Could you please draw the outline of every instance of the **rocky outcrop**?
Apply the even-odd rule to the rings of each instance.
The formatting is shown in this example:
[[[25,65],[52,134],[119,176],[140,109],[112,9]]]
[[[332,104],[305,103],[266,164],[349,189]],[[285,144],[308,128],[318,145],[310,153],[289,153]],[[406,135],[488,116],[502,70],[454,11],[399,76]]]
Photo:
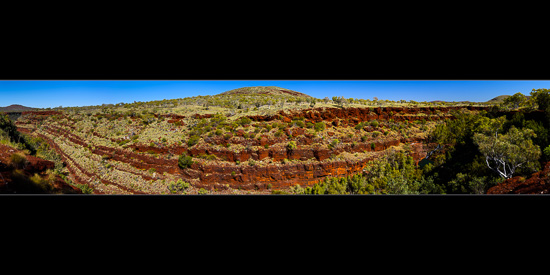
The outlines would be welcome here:
[[[26,112],[22,112],[23,117],[24,116],[26,115],[35,116],[46,116],[57,115],[61,115],[64,113],[57,111],[24,111]]]
[[[465,108],[469,110],[489,110],[490,107],[468,106],[462,107],[418,107],[414,108],[396,107],[354,108],[312,108],[289,111],[280,111],[277,115],[269,116],[248,116],[255,121],[268,121],[276,119],[285,119],[290,120],[299,118],[303,118],[313,122],[338,120],[337,124],[348,125],[354,125],[362,121],[366,121],[377,120],[382,121],[392,119],[395,121],[412,121],[425,119],[428,120],[438,120],[447,118],[451,118],[450,111]]]
[[[24,193],[28,191],[28,187],[25,187],[26,180],[20,178],[14,175],[15,168],[10,163],[10,156],[15,153],[24,154],[23,152],[14,148],[0,144],[0,193]],[[43,159],[30,155],[24,155],[27,161],[22,170],[19,170],[24,174],[26,178],[29,178],[36,174],[37,174],[43,177],[49,176],[46,171],[50,169],[54,170],[54,162]],[[53,193],[57,192],[64,193],[82,193],[79,189],[68,184],[59,176],[56,176],[51,185],[51,192]]]
[[[204,166],[199,168],[199,173],[196,174],[200,179],[199,187],[210,188],[220,183],[227,184],[232,188],[239,188],[247,190],[254,189],[265,189],[269,184],[273,189],[286,188],[298,184],[305,186],[314,184],[322,180],[327,177],[337,177],[350,175],[361,172],[367,163],[375,158],[373,157],[354,162],[354,161],[343,160],[326,162],[313,162],[280,164],[276,164],[264,166],[250,166],[246,165],[234,166]]]
[[[526,179],[522,177],[518,176],[512,177],[497,185],[492,187],[487,190],[487,194],[548,194],[550,191],[550,162],[545,162],[543,170],[533,173],[530,177]]]
[[[24,118],[25,122],[21,121],[18,119],[15,123],[16,125],[35,124],[36,124],[44,120],[50,116],[54,115],[58,115],[63,116],[63,112],[53,111],[26,111],[21,113],[21,117]]]
[[[249,159],[260,160],[269,157],[274,162],[267,165],[250,165],[241,163],[240,165],[229,164],[215,165],[198,165],[183,173],[188,178],[196,177],[200,179],[199,187],[210,188],[223,184],[228,184],[231,188],[254,189],[262,189],[270,185],[274,188],[284,188],[298,184],[305,186],[314,184],[328,177],[337,177],[351,175],[361,172],[367,163],[392,146],[398,145],[403,141],[397,140],[377,141],[373,150],[370,143],[362,143],[351,148],[325,149],[321,148],[289,150],[285,148],[281,148],[274,150],[245,151],[228,155],[227,159],[244,161]],[[345,151],[352,152],[374,151],[373,156],[360,160],[329,160],[331,156],[335,156]],[[414,153],[412,155],[417,164],[426,154],[428,148],[418,140],[408,139],[402,142],[414,142],[410,145]],[[215,153],[206,150],[205,153]]]

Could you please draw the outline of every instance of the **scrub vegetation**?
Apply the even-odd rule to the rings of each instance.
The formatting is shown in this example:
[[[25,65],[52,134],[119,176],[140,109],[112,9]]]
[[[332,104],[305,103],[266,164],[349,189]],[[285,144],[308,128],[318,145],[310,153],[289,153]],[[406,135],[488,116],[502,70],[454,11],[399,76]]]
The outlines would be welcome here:
[[[26,112],[14,123],[6,116],[0,116],[0,142],[21,152],[12,156],[10,166],[17,170],[25,169],[25,156],[35,156],[55,163],[50,172],[27,178],[38,185],[58,177],[83,193],[126,194],[443,194],[459,193],[472,194],[486,193],[490,188],[516,176],[526,177],[541,169],[550,156],[548,133],[550,118],[550,97],[546,89],[533,90],[529,97],[518,94],[489,102],[425,102],[346,98],[341,96],[319,99],[292,90],[272,86],[239,88],[218,95],[94,106],[57,108]]]

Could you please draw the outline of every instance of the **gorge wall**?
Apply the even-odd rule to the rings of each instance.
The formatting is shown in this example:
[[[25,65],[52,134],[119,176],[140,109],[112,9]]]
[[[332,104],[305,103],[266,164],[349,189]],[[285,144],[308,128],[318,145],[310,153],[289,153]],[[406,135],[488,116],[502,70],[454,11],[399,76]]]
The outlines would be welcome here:
[[[45,139],[62,157],[76,182],[80,184],[88,184],[91,178],[99,178],[101,182],[117,187],[126,192],[137,194],[144,193],[130,186],[103,179],[63,151],[51,137],[57,137],[73,145],[88,148],[90,152],[108,161],[118,161],[143,171],[154,169],[155,175],[131,172],[147,180],[163,178],[164,173],[175,175],[187,181],[192,181],[195,186],[207,189],[222,189],[230,187],[234,189],[259,190],[271,188],[280,189],[299,184],[303,186],[312,185],[328,177],[339,177],[361,173],[368,163],[386,153],[394,146],[408,144],[410,153],[417,164],[435,145],[426,143],[425,139],[418,137],[402,138],[396,137],[357,142],[357,137],[341,138],[341,143],[330,149],[325,146],[315,146],[314,137],[302,128],[292,128],[293,133],[288,136],[296,136],[297,148],[291,149],[284,146],[287,142],[286,135],[279,137],[263,135],[256,139],[238,139],[232,143],[243,146],[238,149],[208,146],[228,143],[223,137],[212,137],[205,140],[207,145],[189,147],[184,144],[180,146],[150,146],[142,144],[133,144],[122,147],[114,147],[92,144],[75,133],[76,129],[69,124],[63,125],[48,125],[42,122],[50,115],[64,115],[60,112],[31,112],[22,114],[29,119],[19,125],[22,132],[32,133]],[[286,110],[270,116],[247,116],[255,122],[281,121],[288,122],[302,117],[305,123],[325,121],[332,128],[324,132],[331,137],[332,129],[354,126],[359,122],[376,120],[380,121],[411,122],[421,120],[432,121],[453,118],[449,111],[464,108],[471,110],[483,110],[489,107],[424,107],[420,108],[379,107],[375,108],[313,108],[298,110]],[[188,169],[179,169],[177,157],[184,152],[193,157],[195,161]],[[180,121],[185,117],[176,115],[162,115],[174,121]],[[118,141],[93,132],[93,136],[114,142]],[[215,156],[215,161],[206,161],[200,157],[204,155]],[[270,160],[260,164],[242,163],[249,160],[257,161]],[[209,118],[213,115],[195,115],[195,118]],[[241,136],[245,133],[237,131],[234,136]],[[375,130],[370,127],[364,128],[367,132]],[[343,153],[347,154],[345,158],[337,157]],[[354,157],[354,153],[361,153],[361,157]],[[179,127],[186,127],[181,122]],[[40,131],[35,131],[40,124]]]

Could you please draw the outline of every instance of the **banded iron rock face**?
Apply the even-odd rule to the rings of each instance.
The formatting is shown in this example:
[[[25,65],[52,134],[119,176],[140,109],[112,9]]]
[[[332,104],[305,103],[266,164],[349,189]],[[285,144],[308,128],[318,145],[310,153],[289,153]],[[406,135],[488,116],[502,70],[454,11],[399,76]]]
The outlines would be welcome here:
[[[405,143],[410,144],[411,155],[417,164],[426,154],[429,146],[421,137],[381,137],[363,142],[354,134],[350,137],[343,134],[342,129],[352,129],[345,133],[370,133],[381,129],[367,125],[355,132],[354,126],[361,122],[375,120],[387,123],[390,119],[395,122],[424,120],[428,121],[451,119],[450,110],[464,107],[442,107],[404,108],[398,107],[354,108],[325,108],[321,107],[298,110],[286,110],[270,116],[259,115],[249,116],[253,123],[291,122],[297,119],[303,119],[304,124],[325,121],[327,129],[321,132],[328,140],[338,138],[340,142],[335,148],[326,148],[329,141],[323,140],[325,146],[318,146],[319,138],[303,127],[293,127],[285,128],[281,136],[277,136],[260,133],[254,138],[244,138],[252,133],[251,127],[237,130],[230,135],[216,135],[200,138],[205,142],[189,148],[185,145],[161,144],[154,146],[147,144],[132,144],[125,146],[115,146],[98,144],[87,139],[78,133],[70,116],[62,112],[28,112],[22,115],[27,118],[18,123],[20,130],[43,138],[61,155],[75,182],[81,184],[89,184],[93,179],[111,188],[109,192],[117,192],[139,194],[148,192],[135,189],[134,186],[103,178],[101,174],[93,171],[76,157],[83,154],[76,154],[65,148],[86,148],[96,159],[127,164],[130,168],[115,168],[135,175],[147,181],[165,179],[167,174],[192,182],[196,188],[214,189],[237,188],[247,190],[262,190],[270,186],[275,189],[282,189],[299,184],[303,186],[312,185],[328,177],[339,177],[361,173],[370,160],[374,160],[391,148]],[[157,116],[166,119],[171,126],[177,123],[182,127],[186,127],[184,119],[211,119],[213,114],[198,114],[186,117],[172,114],[165,114]],[[177,156],[185,153],[194,158],[195,162],[187,169],[179,169]],[[94,130],[91,134],[95,140],[104,140],[107,145],[121,141],[110,137],[103,136]],[[43,124],[38,131],[36,126],[52,115],[59,116],[55,124]],[[336,155],[362,153],[362,158],[337,158]],[[286,145],[291,140],[296,143],[296,148],[290,150]],[[481,110],[483,107],[465,107],[470,110]],[[200,156],[211,156],[214,160],[206,160]],[[253,163],[266,160],[261,165]],[[143,171],[154,171],[149,174]]]

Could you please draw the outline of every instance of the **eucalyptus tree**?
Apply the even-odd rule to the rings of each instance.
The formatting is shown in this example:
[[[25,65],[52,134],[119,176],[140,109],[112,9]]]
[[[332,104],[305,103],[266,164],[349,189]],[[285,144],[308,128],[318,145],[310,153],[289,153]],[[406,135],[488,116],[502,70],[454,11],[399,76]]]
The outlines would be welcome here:
[[[503,178],[508,179],[512,177],[518,168],[522,167],[532,171],[537,169],[537,161],[541,155],[541,151],[539,146],[533,143],[532,138],[536,136],[533,130],[527,128],[519,129],[512,125],[506,134],[502,134],[502,120],[492,119],[487,126],[484,128],[482,132],[474,133],[473,140],[478,147],[479,151],[484,155],[487,167]]]

